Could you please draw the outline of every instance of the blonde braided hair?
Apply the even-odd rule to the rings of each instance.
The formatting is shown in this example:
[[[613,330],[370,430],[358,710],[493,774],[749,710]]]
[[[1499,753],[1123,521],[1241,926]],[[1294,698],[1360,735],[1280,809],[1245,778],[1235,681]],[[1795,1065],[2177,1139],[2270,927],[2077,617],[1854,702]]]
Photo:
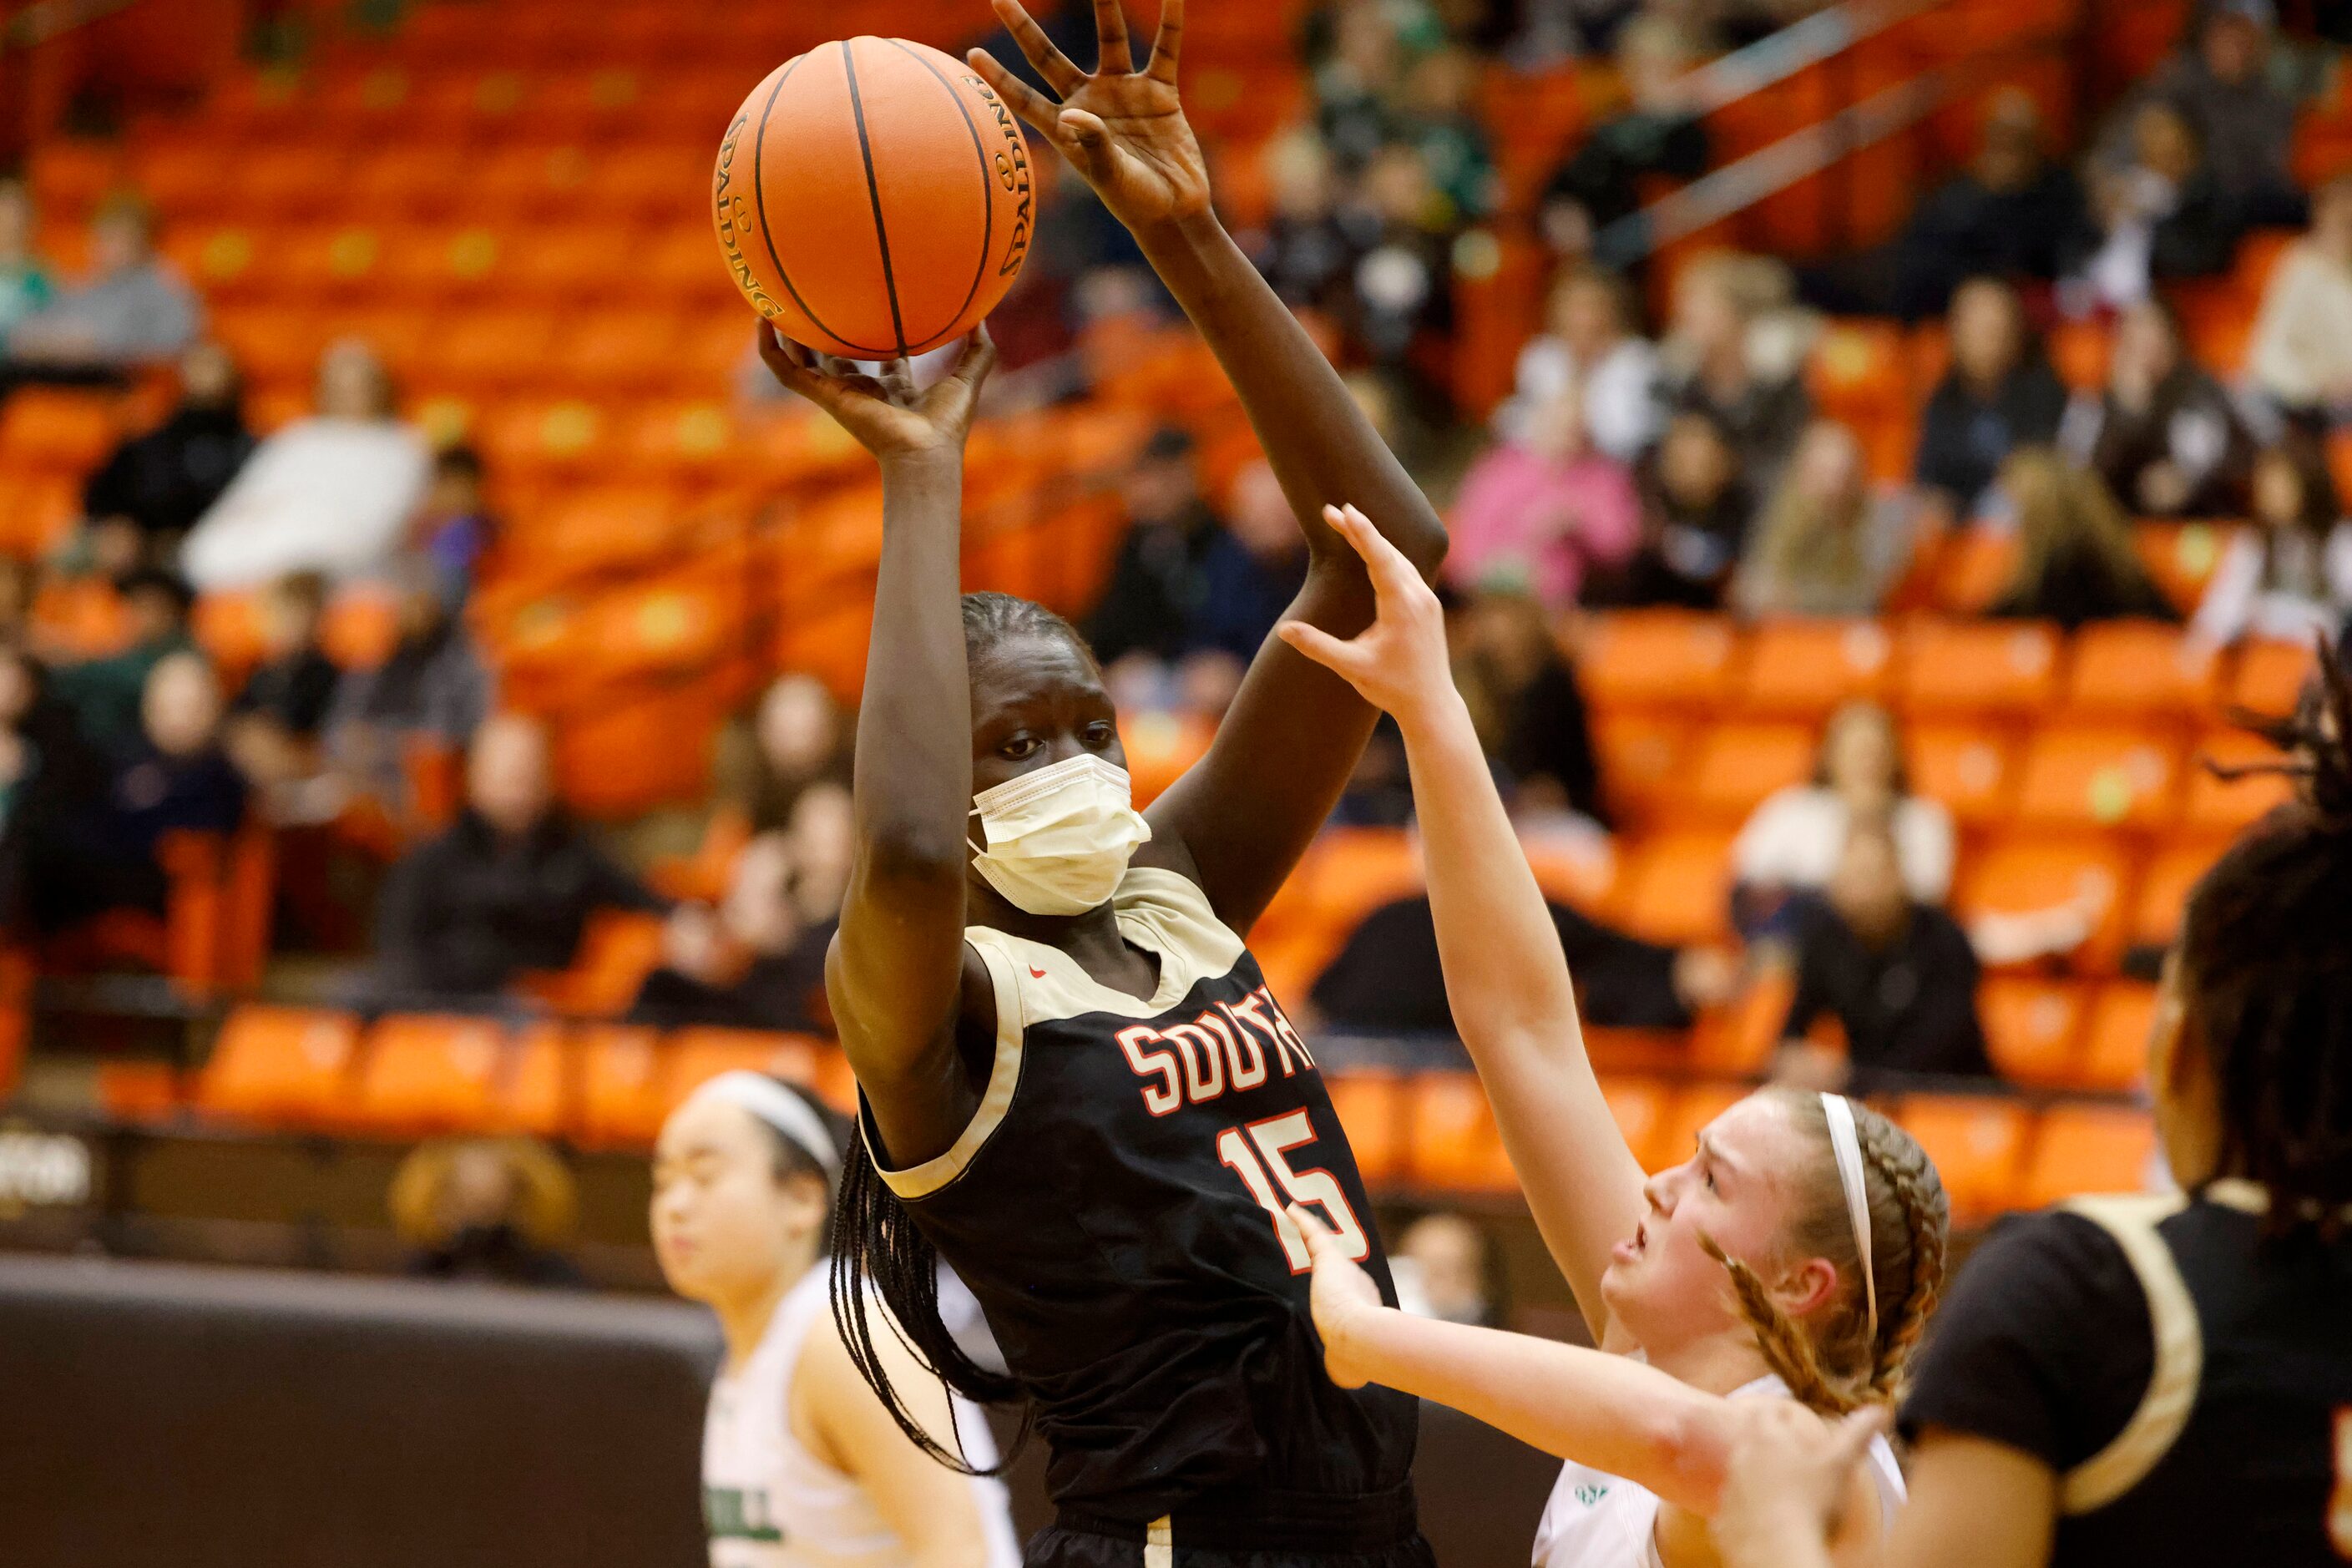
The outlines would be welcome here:
[[[1915,1139],[1886,1117],[1857,1102],[1853,1107],[1864,1161],[1880,1323],[1874,1342],[1860,1306],[1859,1259],[1832,1163],[1824,1159],[1801,1194],[1786,1249],[1796,1257],[1826,1257],[1837,1267],[1842,1289],[1807,1322],[1791,1317],[1775,1300],[1761,1276],[1747,1263],[1730,1257],[1709,1237],[1700,1236],[1701,1246],[1726,1269],[1735,1305],[1754,1333],[1768,1367],[1802,1405],[1824,1414],[1842,1415],[1866,1405],[1897,1401],[1906,1386],[1909,1359],[1940,1296],[1946,1268],[1949,1222],[1948,1199],[1933,1163]],[[1801,1131],[1828,1146],[1829,1133],[1818,1095],[1766,1090],[1787,1107]]]

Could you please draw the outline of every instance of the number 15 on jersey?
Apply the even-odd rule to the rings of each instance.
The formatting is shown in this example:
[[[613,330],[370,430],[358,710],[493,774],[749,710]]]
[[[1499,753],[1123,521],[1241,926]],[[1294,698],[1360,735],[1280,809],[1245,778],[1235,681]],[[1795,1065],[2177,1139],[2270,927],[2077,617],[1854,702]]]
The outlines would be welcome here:
[[[1349,1258],[1361,1263],[1370,1257],[1370,1242],[1336,1177],[1323,1168],[1293,1169],[1288,1152],[1314,1142],[1317,1137],[1307,1109],[1298,1109],[1282,1115],[1223,1130],[1215,1146],[1221,1163],[1236,1173],[1255,1201],[1268,1212],[1293,1275],[1307,1272],[1312,1266],[1308,1247],[1283,1211],[1294,1202],[1320,1211]]]

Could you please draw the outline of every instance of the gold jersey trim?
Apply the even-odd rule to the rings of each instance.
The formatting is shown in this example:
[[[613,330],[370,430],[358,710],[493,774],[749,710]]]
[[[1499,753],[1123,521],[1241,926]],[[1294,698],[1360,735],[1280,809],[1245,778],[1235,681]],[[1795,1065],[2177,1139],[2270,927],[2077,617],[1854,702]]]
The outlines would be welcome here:
[[[2189,1200],[2184,1194],[2155,1196],[2083,1196],[2062,1206],[2095,1222],[2115,1238],[2141,1285],[2147,1304],[2154,1342],[2154,1362],[2149,1383],[2135,1413],[2107,1447],[2063,1476],[2060,1498],[2062,1512],[2077,1516],[2107,1506],[2139,1484],[2173,1447],[2186,1426],[2202,1384],[2202,1325],[2175,1257],[2156,1227],[2162,1220],[2183,1210]]]

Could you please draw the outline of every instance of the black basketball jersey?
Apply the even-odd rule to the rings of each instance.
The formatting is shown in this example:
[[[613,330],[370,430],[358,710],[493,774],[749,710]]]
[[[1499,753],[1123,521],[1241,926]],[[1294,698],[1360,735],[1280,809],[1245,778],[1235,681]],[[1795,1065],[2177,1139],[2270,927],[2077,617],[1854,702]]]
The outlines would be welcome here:
[[[1065,1510],[1140,1525],[1192,1508],[1279,1514],[1281,1494],[1328,1500],[1389,1491],[1407,1484],[1418,1415],[1411,1396],[1375,1387],[1341,1391],[1327,1378],[1309,1312],[1307,1253],[1279,1211],[1294,1201],[1318,1214],[1357,1251],[1391,1303],[1395,1295],[1360,1175],[1311,1055],[1269,994],[1255,962],[1192,881],[1165,868],[1135,868],[1122,879],[1114,905],[1123,936],[1159,957],[1159,989],[1148,1001],[1101,986],[1058,950],[985,928],[966,932],[993,981],[998,1026],[994,1066],[974,1121],[939,1159],[884,1175],[936,1247],[972,1289],[1012,1369],[1029,1393],[1049,1455],[1047,1488]]]
[[[1936,1331],[1905,1424],[1943,1426],[2014,1445],[2051,1461],[2062,1482],[2052,1568],[2150,1568],[2168,1563],[2261,1564],[2263,1568],[2337,1568],[2352,1557],[2352,1238],[2303,1250],[2264,1250],[2257,1239],[2267,1194],[2252,1184],[2223,1180],[2192,1199],[2171,1197],[2083,1198],[1989,1243],[1986,1278],[1971,1263]]]

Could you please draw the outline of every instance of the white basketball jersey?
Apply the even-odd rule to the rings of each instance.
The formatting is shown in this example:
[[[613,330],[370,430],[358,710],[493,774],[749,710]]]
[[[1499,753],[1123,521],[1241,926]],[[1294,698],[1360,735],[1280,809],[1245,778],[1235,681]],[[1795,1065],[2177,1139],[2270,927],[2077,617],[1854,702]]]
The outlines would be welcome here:
[[[1664,1568],[1655,1545],[1655,1524],[1663,1503],[1656,1494],[1633,1482],[1572,1462],[1566,1464],[1547,1504],[1533,1546],[1534,1568]],[[1869,1455],[1887,1521],[1906,1499],[1905,1484],[1890,1447],[1882,1436],[1874,1439]],[[1727,1397],[1788,1396],[1787,1385],[1777,1376],[1767,1375],[1732,1392]]]
[[[802,1352],[813,1331],[830,1331],[827,1261],[820,1259],[779,1303],[758,1346],[740,1372],[722,1372],[712,1391],[707,1414],[702,1464],[704,1510],[710,1568],[905,1568],[910,1554],[856,1480],[811,1454],[793,1435],[791,1415],[793,1379]],[[1014,1568],[1020,1560],[1004,1484],[990,1477],[969,1480],[988,1543],[990,1568]],[[957,1398],[954,1412],[964,1453],[978,1466],[992,1464],[997,1457],[991,1432],[976,1405]]]

